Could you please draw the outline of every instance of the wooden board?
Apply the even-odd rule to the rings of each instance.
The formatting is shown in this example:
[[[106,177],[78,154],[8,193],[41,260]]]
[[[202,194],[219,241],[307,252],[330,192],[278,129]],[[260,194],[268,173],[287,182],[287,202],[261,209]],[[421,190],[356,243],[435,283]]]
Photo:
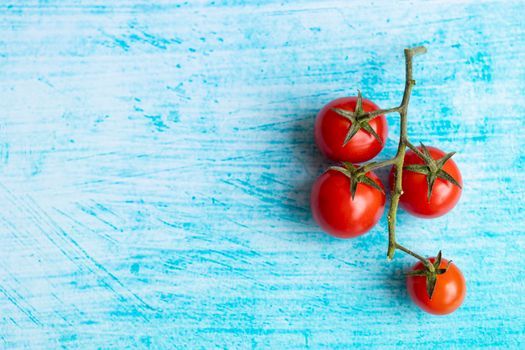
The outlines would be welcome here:
[[[188,348],[401,348],[524,348],[525,323],[523,283],[525,165],[525,70],[525,4],[521,1],[212,1],[25,1],[0,4],[0,340],[0,348]],[[332,98],[355,94],[357,89],[384,108],[400,103],[404,81],[403,47],[426,44],[429,53],[415,59],[415,88],[410,109],[409,132],[413,140],[459,152],[455,157],[464,177],[464,191],[459,205],[446,217],[425,221],[398,213],[398,241],[431,256],[440,249],[464,271],[469,292],[461,310],[442,318],[426,315],[409,302],[402,274],[414,261],[398,252],[393,263],[386,262],[386,219],[365,236],[354,240],[337,240],[324,235],[311,219],[308,200],[311,183],[327,166],[312,141],[315,113]],[[396,151],[399,125],[396,115],[391,115],[389,140],[379,159],[391,157]]]

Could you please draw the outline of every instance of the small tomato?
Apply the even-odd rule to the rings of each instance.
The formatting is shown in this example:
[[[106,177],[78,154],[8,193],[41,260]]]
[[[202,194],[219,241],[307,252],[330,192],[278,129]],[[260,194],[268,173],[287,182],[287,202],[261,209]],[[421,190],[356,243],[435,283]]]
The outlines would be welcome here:
[[[383,185],[377,176],[372,171],[365,175],[368,179],[363,179],[369,182],[373,181],[374,186],[361,182],[357,183],[355,190],[354,197],[352,198],[350,178],[339,171],[330,169],[321,175],[316,181],[313,186],[311,194],[311,208],[313,216],[316,221],[323,230],[332,235],[341,238],[349,238],[358,236],[363,234],[370,230],[379,220],[384,212],[386,199]]]
[[[414,303],[423,310],[429,313],[437,315],[443,315],[451,313],[457,309],[462,303],[466,294],[466,285],[465,280],[459,268],[453,263],[449,264],[448,260],[442,259],[439,268],[443,269],[448,268],[445,272],[436,276],[437,279],[431,299],[427,291],[427,281],[425,276],[408,276],[406,282],[407,291]],[[424,270],[423,262],[419,262],[413,266],[412,271]],[[428,260],[432,263],[436,262],[436,258],[431,258]]]
[[[387,122],[384,115],[380,115],[370,119],[359,117],[366,113],[380,109],[376,104],[369,100],[362,98],[359,92],[359,96],[345,97],[334,100],[323,107],[317,116],[315,124],[315,140],[321,152],[328,158],[335,161],[345,161],[355,163],[359,163],[367,161],[375,157],[383,148],[387,138],[388,132]]]

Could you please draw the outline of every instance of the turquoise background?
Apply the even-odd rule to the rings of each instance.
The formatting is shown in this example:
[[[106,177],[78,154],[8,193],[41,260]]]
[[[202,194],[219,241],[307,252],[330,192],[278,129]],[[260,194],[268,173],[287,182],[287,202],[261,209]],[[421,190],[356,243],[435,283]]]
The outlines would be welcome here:
[[[2,1],[0,11],[0,348],[78,348],[83,349],[164,348],[191,349],[240,348],[408,348],[427,349],[524,348],[525,321],[523,283],[525,168],[525,69],[525,3],[521,1],[198,1],[63,1]],[[425,44],[429,53],[415,59],[415,87],[409,115],[409,132],[413,140],[459,152],[454,158],[463,173],[464,191],[458,206],[446,217],[424,221],[399,212],[398,240],[424,254],[433,255],[440,249],[463,270],[469,291],[463,306],[451,316],[437,317],[420,312],[408,299],[402,273],[415,261],[399,252],[390,264],[385,259],[387,242],[386,217],[368,235],[352,240],[336,240],[322,233],[311,218],[308,200],[311,183],[327,166],[313,143],[313,122],[318,109],[334,98],[355,94],[357,89],[383,107],[395,107],[401,99],[404,81],[403,47]],[[394,155],[400,126],[396,116],[390,115],[388,143],[378,159],[385,159]]]

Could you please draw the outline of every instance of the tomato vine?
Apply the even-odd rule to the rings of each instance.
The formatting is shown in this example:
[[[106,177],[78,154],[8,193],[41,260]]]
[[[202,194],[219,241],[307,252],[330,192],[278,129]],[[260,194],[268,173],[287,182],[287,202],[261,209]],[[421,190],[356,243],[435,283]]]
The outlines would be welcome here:
[[[447,182],[461,189],[461,179],[457,180],[445,170],[444,166],[454,154],[454,152],[441,155],[438,159],[434,159],[430,152],[442,152],[428,149],[423,143],[419,149],[409,141],[407,130],[408,109],[413,87],[416,83],[413,77],[413,58],[418,55],[426,53],[426,47],[420,46],[413,48],[404,49],[405,65],[405,85],[402,100],[399,106],[387,109],[380,109],[370,101],[363,99],[359,90],[357,97],[336,100],[321,111],[319,119],[319,134],[316,128],[316,140],[322,151],[330,158],[337,160],[332,156],[336,152],[328,147],[335,142],[334,136],[341,139],[342,146],[336,143],[336,147],[344,147],[346,154],[339,148],[337,156],[345,155],[347,160],[355,156],[347,151],[351,148],[349,144],[358,133],[364,132],[373,137],[380,148],[369,151],[365,160],[371,159],[383,147],[384,142],[370,123],[377,117],[381,116],[385,120],[384,115],[392,113],[398,113],[400,117],[400,132],[397,152],[393,158],[378,162],[370,162],[357,166],[341,158],[343,166],[331,166],[328,171],[335,171],[345,176],[350,184],[350,193],[352,202],[360,183],[384,194],[382,187],[369,177],[372,171],[376,169],[389,166],[393,166],[393,184],[391,188],[391,201],[388,213],[388,243],[387,256],[388,260],[392,260],[397,249],[419,260],[424,268],[410,272],[410,276],[425,276],[428,298],[432,298],[438,275],[446,273],[449,267],[449,262],[445,267],[441,267],[441,250],[435,258],[426,258],[397,242],[395,233],[398,208],[403,191],[403,171],[424,175],[426,179],[425,201],[430,205],[432,192],[437,178]],[[329,123],[333,123],[328,127],[348,125],[348,129],[335,135],[323,134]],[[409,163],[404,167],[405,155],[412,157],[412,153],[407,153],[407,148],[417,156],[422,163]],[[316,189],[314,198],[322,198],[324,205],[331,202],[319,194],[319,185]],[[317,221],[322,222],[322,213],[318,213],[322,205],[313,211]],[[367,103],[367,108],[375,106],[374,110],[365,111],[362,103]],[[325,210],[325,215],[332,215],[333,205],[330,210]],[[382,213],[382,208],[379,204],[376,209]],[[346,103],[348,108],[340,107]],[[409,187],[406,191],[415,189]],[[328,113],[332,113],[327,120]],[[452,201],[452,206],[456,203]]]
[[[398,148],[396,154],[393,158],[380,162],[373,162],[366,164],[361,167],[362,172],[366,172],[383,167],[393,165],[395,182],[393,187],[390,206],[388,212],[388,234],[389,240],[387,252],[387,259],[392,260],[397,249],[414,257],[423,263],[425,270],[418,272],[427,276],[427,289],[430,299],[433,293],[436,281],[436,275],[447,272],[448,266],[444,269],[439,269],[438,267],[441,261],[441,250],[438,254],[438,260],[437,264],[432,264],[430,260],[418,254],[397,242],[395,232],[397,213],[400,198],[403,193],[402,184],[402,180],[404,160],[407,146],[409,148],[425,159],[435,171],[432,179],[435,180],[435,173],[443,172],[443,170],[437,168],[434,161],[418,150],[409,140],[407,130],[407,119],[408,110],[412,89],[416,82],[413,78],[413,58],[418,55],[426,53],[427,49],[423,46],[412,48],[408,48],[404,50],[405,62],[405,87],[401,103],[398,107],[387,109],[380,109],[367,114],[365,118],[372,118],[378,115],[393,113],[399,113],[400,117],[400,132]],[[440,176],[445,177],[455,185],[460,186],[451,176],[446,173]],[[432,190],[433,181],[429,184],[429,188],[428,199]],[[449,159],[455,153],[449,153],[442,163]],[[422,145],[423,149],[427,149]]]

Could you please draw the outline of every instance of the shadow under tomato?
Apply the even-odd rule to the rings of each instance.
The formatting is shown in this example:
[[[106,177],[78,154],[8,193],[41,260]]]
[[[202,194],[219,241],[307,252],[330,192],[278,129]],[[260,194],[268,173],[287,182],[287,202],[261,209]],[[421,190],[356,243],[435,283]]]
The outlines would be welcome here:
[[[290,135],[290,144],[292,144],[294,163],[296,165],[297,171],[290,175],[295,178],[290,181],[292,185],[292,189],[288,194],[288,198],[294,205],[288,212],[289,219],[303,225],[306,232],[319,232],[325,237],[326,235],[320,231],[312,217],[310,209],[310,195],[312,186],[317,177],[331,164],[328,160],[324,158],[317,148],[314,139],[314,129],[315,113],[309,113],[304,116],[297,116],[293,125]]]
[[[388,264],[384,275],[385,277],[385,284],[387,289],[387,293],[386,297],[393,303],[401,309],[409,308],[412,304],[406,290],[406,278],[405,274],[404,263],[399,261],[393,266],[392,264]]]

